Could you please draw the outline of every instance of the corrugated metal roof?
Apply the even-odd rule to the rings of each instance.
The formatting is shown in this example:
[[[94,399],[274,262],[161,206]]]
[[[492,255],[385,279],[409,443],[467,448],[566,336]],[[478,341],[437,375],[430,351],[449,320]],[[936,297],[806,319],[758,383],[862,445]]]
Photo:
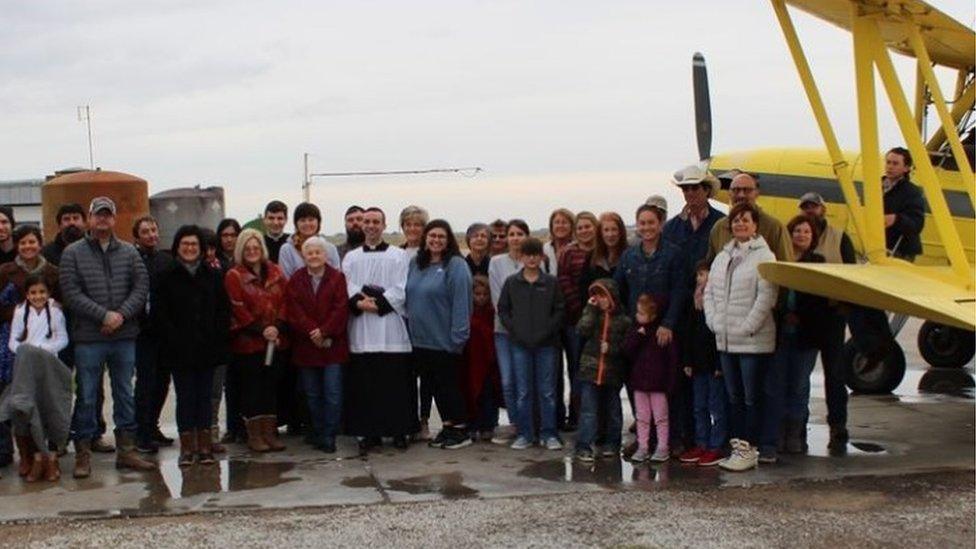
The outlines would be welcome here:
[[[13,206],[20,205],[37,205],[41,204],[41,187],[44,182],[44,179],[23,179],[21,180],[14,180],[0,181],[0,204]]]

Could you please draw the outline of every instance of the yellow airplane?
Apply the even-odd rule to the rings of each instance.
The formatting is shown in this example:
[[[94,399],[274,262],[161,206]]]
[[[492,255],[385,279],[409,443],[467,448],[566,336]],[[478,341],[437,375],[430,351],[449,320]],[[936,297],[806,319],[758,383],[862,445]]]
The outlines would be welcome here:
[[[976,294],[973,271],[976,197],[972,165],[973,113],[976,84],[974,77],[974,31],[920,0],[770,0],[827,149],[766,149],[711,156],[711,119],[704,59],[697,53],[694,60],[695,103],[699,153],[716,173],[736,168],[760,175],[762,193],[760,205],[785,223],[798,213],[798,198],[807,191],[817,191],[827,200],[828,221],[846,231],[867,263],[855,265],[793,263],[766,263],[759,267],[764,277],[780,285],[838,300],[896,313],[890,327],[896,336],[908,315],[926,320],[918,336],[921,356],[934,367],[960,367],[970,362],[976,350]],[[921,186],[928,205],[922,238],[924,251],[913,264],[889,256],[884,236],[881,145],[878,141],[875,70],[880,77],[906,145],[915,160],[913,179]],[[849,31],[852,35],[861,152],[843,151],[839,145],[788,10],[788,4]],[[875,358],[861,354],[850,341],[846,346],[850,388],[867,393],[891,392],[900,382],[905,370],[904,352],[895,345],[887,357]],[[910,105],[891,62],[888,49],[917,59],[914,105]],[[933,65],[957,70],[957,83],[948,101],[933,71]],[[923,132],[928,107],[934,106],[941,125],[926,143]]]

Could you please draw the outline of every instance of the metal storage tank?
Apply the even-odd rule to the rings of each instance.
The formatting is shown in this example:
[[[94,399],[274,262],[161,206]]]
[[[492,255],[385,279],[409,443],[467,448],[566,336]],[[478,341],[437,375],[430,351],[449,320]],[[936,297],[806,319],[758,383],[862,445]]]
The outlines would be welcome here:
[[[173,237],[180,226],[187,224],[195,224],[208,229],[215,230],[220,220],[224,218],[224,189],[218,186],[202,188],[198,185],[194,187],[171,189],[154,194],[149,199],[151,215],[158,221],[160,233],[160,247],[167,249],[171,247]]]
[[[59,207],[67,203],[77,203],[87,210],[92,199],[98,196],[107,196],[115,202],[117,210],[115,234],[121,239],[132,242],[132,225],[136,219],[149,214],[148,185],[147,180],[125,173],[98,169],[66,172],[58,172],[41,186],[44,236],[46,241],[52,240],[58,232],[56,214]]]

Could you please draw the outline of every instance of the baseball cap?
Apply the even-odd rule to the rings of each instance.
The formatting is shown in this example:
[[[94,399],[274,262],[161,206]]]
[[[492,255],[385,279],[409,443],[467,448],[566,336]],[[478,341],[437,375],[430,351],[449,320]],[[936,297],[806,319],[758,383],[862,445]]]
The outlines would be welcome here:
[[[656,208],[662,211],[666,216],[668,208],[666,199],[660,195],[650,195],[645,202],[646,205]]]
[[[114,202],[109,198],[104,196],[100,196],[93,199],[90,204],[89,211],[91,215],[105,209],[108,209],[112,215],[116,215],[116,207]]]
[[[823,198],[819,193],[813,192],[807,192],[800,197],[799,204],[801,206],[807,203],[812,203],[823,206],[825,202]]]

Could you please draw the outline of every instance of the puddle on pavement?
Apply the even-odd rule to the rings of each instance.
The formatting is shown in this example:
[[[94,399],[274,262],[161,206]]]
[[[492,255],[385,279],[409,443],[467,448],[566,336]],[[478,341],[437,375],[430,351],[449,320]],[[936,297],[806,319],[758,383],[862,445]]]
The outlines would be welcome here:
[[[672,482],[685,488],[694,488],[706,486],[717,486],[721,484],[721,473],[717,467],[699,467],[678,462],[635,464],[621,458],[608,458],[598,459],[591,463],[584,463],[569,456],[559,459],[532,462],[519,471],[519,476],[556,482],[583,483],[597,485],[606,489],[631,488],[647,490],[654,490],[666,487]]]
[[[967,370],[959,368],[931,368],[922,375],[918,382],[918,391],[923,394],[928,393],[943,394],[971,399],[975,397],[976,381]]]
[[[424,475],[400,479],[392,479],[381,485],[374,477],[366,475],[346,478],[341,481],[342,486],[353,488],[366,488],[377,489],[381,488],[390,491],[407,493],[412,495],[433,494],[438,494],[447,499],[458,499],[476,497],[480,492],[463,484],[463,476],[459,471],[439,474]]]
[[[821,424],[809,424],[807,433],[808,451],[806,455],[818,457],[857,456],[871,455],[876,456],[888,456],[889,452],[887,447],[874,442],[862,440],[849,440],[845,451],[838,451],[828,450],[829,434],[829,426]]]
[[[194,496],[203,493],[235,492],[273,487],[300,479],[296,477],[285,478],[284,475],[295,468],[295,464],[290,462],[268,462],[241,460],[222,460],[213,466],[202,466],[198,465],[181,469],[175,461],[165,461],[160,464],[159,474],[170,496],[175,499]]]

